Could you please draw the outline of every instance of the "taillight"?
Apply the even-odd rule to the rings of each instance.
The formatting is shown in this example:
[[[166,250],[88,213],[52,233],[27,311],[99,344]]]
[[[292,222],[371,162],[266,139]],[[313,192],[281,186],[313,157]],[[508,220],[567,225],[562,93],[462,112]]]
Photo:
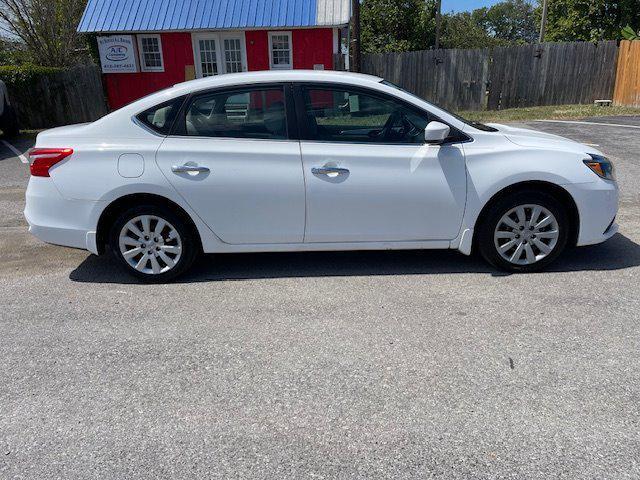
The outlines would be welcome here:
[[[69,148],[34,148],[29,152],[30,162],[30,171],[32,176],[49,177],[49,169],[57,163],[73,154],[73,149]]]

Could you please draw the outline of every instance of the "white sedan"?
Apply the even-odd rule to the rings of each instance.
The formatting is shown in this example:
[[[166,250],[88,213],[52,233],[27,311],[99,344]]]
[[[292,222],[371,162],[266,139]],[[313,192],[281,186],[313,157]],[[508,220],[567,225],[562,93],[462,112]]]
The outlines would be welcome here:
[[[125,269],[146,281],[166,281],[187,270],[200,253],[399,249],[456,249],[468,255],[476,248],[494,267],[524,273],[548,266],[568,246],[602,243],[617,232],[618,191],[611,162],[596,149],[557,136],[508,126],[471,123],[433,105],[377,77],[349,73],[302,71],[227,74],[184,83],[141,99],[90,124],[57,128],[39,134],[31,156],[31,172],[25,212],[31,233],[48,243],[86,249],[97,255],[110,250]]]

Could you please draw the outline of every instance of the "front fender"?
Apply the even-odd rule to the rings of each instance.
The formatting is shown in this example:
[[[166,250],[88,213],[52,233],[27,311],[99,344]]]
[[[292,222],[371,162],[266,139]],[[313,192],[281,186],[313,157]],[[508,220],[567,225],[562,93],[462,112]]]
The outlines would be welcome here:
[[[550,184],[562,188],[576,201],[567,186],[574,184],[592,183],[597,180],[582,162],[584,156],[574,152],[549,150],[551,149],[521,148],[509,143],[489,149],[471,144],[465,147],[467,162],[467,206],[458,237],[451,244],[451,248],[456,248],[468,255],[471,251],[471,245],[474,229],[479,216],[485,206],[498,194],[508,188],[529,182],[537,182]]]

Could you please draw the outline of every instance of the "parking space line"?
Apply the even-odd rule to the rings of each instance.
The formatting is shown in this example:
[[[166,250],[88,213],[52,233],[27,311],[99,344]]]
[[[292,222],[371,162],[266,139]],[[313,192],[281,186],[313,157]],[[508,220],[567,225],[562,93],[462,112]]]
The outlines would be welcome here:
[[[1,143],[11,150],[21,161],[23,163],[28,164],[29,162],[25,155],[23,154],[18,150],[11,144],[5,140],[1,140]]]
[[[640,126],[636,125],[617,124],[598,122],[575,121],[561,120],[533,120],[534,122],[553,123],[577,124],[586,125],[606,126],[615,127],[631,128],[636,129],[640,129]]]

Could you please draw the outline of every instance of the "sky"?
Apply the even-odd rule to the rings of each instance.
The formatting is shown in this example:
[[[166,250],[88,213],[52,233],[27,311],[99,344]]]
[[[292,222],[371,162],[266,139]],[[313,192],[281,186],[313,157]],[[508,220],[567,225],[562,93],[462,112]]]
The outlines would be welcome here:
[[[464,11],[470,11],[479,8],[492,5],[499,2],[499,0],[442,0],[442,12],[447,13],[451,11],[457,12]]]

